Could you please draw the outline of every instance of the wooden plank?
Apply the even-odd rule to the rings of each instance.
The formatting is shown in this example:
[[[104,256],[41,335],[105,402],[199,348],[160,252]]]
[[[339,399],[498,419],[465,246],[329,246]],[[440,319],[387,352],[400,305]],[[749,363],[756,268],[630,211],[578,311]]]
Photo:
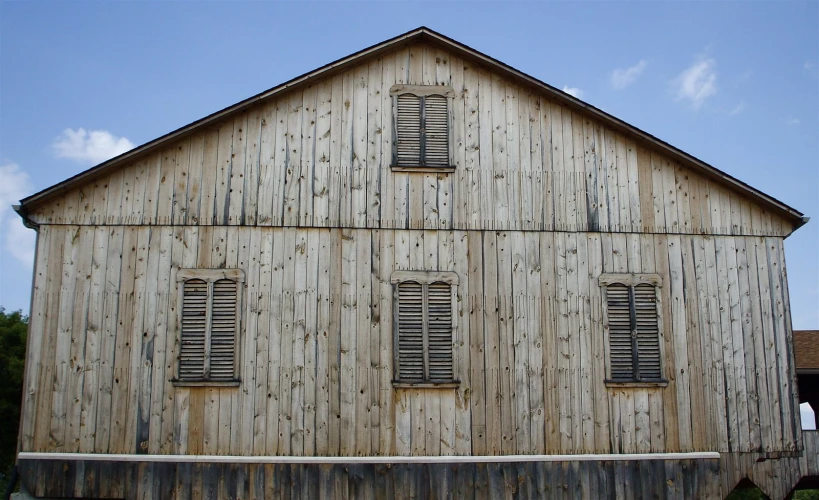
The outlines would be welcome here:
[[[71,318],[69,357],[67,361],[68,375],[67,399],[65,425],[66,423],[64,451],[75,452],[80,450],[82,433],[82,420],[84,380],[89,367],[86,363],[85,350],[88,331],[87,317],[90,304],[90,294],[92,267],[92,251],[87,251],[94,248],[94,227],[80,226],[74,240],[76,253],[72,255],[72,270],[78,275],[72,291],[75,296],[72,305],[72,310],[66,310],[66,316]],[[91,334],[96,336],[96,331]],[[97,343],[96,338],[93,343]]]
[[[340,354],[338,387],[340,392],[340,455],[355,455],[356,443],[355,421],[356,417],[355,394],[356,344],[357,314],[356,293],[357,289],[356,256],[357,246],[356,242],[357,232],[346,228],[342,233],[341,251],[342,259],[341,273],[342,279],[341,291]]]
[[[328,319],[328,370],[329,388],[340,387],[341,332],[342,326],[340,322],[342,317],[342,295],[343,285],[341,279],[332,279],[329,290]],[[330,396],[329,405],[329,436],[328,455],[340,455],[340,444],[342,430],[341,425],[340,390],[329,389]],[[341,276],[344,268],[343,255],[343,232],[336,229],[329,234],[330,253],[329,276]]]
[[[301,131],[301,144],[302,158],[300,164],[298,181],[299,197],[299,213],[298,224],[309,226],[314,224],[314,188],[316,165],[316,150],[317,130],[316,125],[317,117],[317,87],[310,85],[303,92]]]
[[[259,111],[259,144],[257,172],[259,180],[256,202],[256,216],[255,225],[271,225],[278,214],[277,208],[274,204],[274,195],[280,172],[276,170],[276,159],[277,147],[276,143],[277,137],[276,131],[277,127],[277,107],[274,101],[263,106]]]
[[[721,354],[723,361],[726,391],[726,407],[728,422],[730,451],[741,451],[741,441],[738,419],[739,410],[738,405],[738,397],[735,376],[730,308],[729,273],[728,255],[729,251],[724,238],[715,238],[717,288],[721,328],[720,332],[721,342]]]
[[[481,134],[479,116],[479,83],[477,69],[464,62],[463,67],[463,77],[464,87],[462,95],[463,105],[464,133],[464,163],[463,168],[459,170],[464,177],[465,188],[467,192],[474,193],[478,187],[479,181],[478,174],[480,167],[481,154],[480,149]],[[464,196],[463,203],[467,204],[465,219],[459,227],[470,228],[476,228],[480,217],[481,202],[472,196]],[[455,202],[460,204],[462,199],[458,198]],[[456,110],[460,108],[456,105]]]
[[[285,168],[284,194],[283,224],[289,226],[295,226],[299,224],[299,208],[301,169],[303,157],[307,152],[302,150],[302,122],[304,107],[302,94],[297,92],[283,99],[286,112],[286,115],[282,117],[286,126],[286,135],[284,140]]]
[[[382,384],[380,359],[381,355],[381,311],[384,301],[381,296],[382,290],[381,285],[389,280],[389,273],[383,274],[380,262],[382,257],[383,246],[382,241],[386,232],[376,230],[371,233],[371,249],[370,280],[369,293],[367,298],[369,305],[368,345],[369,355],[367,376],[368,396],[367,400],[370,435],[370,455],[385,453],[381,448],[381,394],[383,389]],[[389,299],[389,290],[386,290],[387,294]]]
[[[637,175],[639,206],[642,227],[641,231],[650,231],[654,222],[652,190],[653,186],[651,166],[651,155],[650,151],[641,146],[637,146],[635,152],[637,163]]]
[[[740,324],[742,332],[742,346],[743,368],[745,377],[746,389],[746,399],[748,411],[749,440],[748,445],[749,449],[758,450],[762,448],[762,439],[760,431],[759,392],[757,388],[757,381],[753,323],[752,302],[756,302],[752,297],[750,282],[751,269],[749,267],[749,261],[745,238],[735,238],[739,292],[738,296],[740,300]],[[755,253],[753,260],[755,264]]]
[[[377,285],[379,304],[379,318],[373,318],[373,322],[377,324],[379,341],[378,364],[378,427],[379,431],[378,446],[373,448],[381,455],[394,453],[394,436],[395,414],[394,394],[391,383],[392,377],[392,342],[393,328],[392,285],[386,279],[395,267],[394,243],[395,231],[382,231],[380,237],[379,257],[378,264],[379,281]]]
[[[526,185],[524,196],[530,196],[531,216],[529,229],[537,230],[542,228],[545,197],[543,181],[545,155],[543,142],[543,134],[541,121],[542,111],[540,96],[534,93],[530,93],[527,107],[529,126],[529,162],[530,170]]]
[[[584,141],[583,120],[580,114],[573,112],[572,118],[573,160],[574,163],[572,180],[574,187],[575,220],[574,224],[575,230],[580,231],[587,230],[588,226],[587,197],[588,199],[585,169],[585,158]]]
[[[589,258],[588,240],[586,234],[578,234],[576,238],[577,260],[576,272],[578,285],[577,307],[578,321],[578,351],[579,351],[577,368],[579,377],[581,442],[584,452],[595,452],[595,428],[593,387],[596,382],[593,375],[595,371],[594,352],[591,345],[591,337],[599,331],[592,327],[592,315],[590,299],[591,294],[590,287],[598,287],[588,272],[591,265]]]
[[[715,428],[715,404],[716,390],[714,377],[711,329],[711,322],[709,312],[709,302],[706,272],[705,237],[691,237],[691,249],[693,257],[697,307],[690,314],[695,314],[699,333],[701,371],[703,391],[705,395],[704,399],[704,418],[702,423],[704,427],[706,443],[714,443],[717,439],[717,434]],[[693,384],[694,390],[698,390],[696,385]]]
[[[478,92],[477,97],[478,103],[479,161],[479,172],[481,200],[480,213],[481,227],[486,227],[487,221],[494,221],[495,194],[493,186],[495,182],[494,175],[495,163],[493,147],[494,140],[493,119],[495,113],[493,96],[498,90],[493,89],[494,83],[490,75],[484,69],[479,69],[477,81]]]
[[[500,372],[500,351],[499,312],[498,260],[496,246],[496,237],[494,233],[483,233],[484,292],[486,297],[484,308],[484,348],[485,364],[486,440],[487,440],[485,454],[501,454],[503,440],[500,403],[501,399],[499,382]]]
[[[520,148],[521,130],[519,103],[519,88],[508,82],[505,86],[505,118],[506,142],[504,146],[506,154],[506,174],[505,178],[508,203],[508,229],[517,229],[521,227],[521,189],[520,185],[521,165],[521,152]]]
[[[794,398],[794,392],[791,386],[794,384],[792,371],[789,367],[794,365],[789,339],[791,335],[789,318],[790,314],[785,302],[787,298],[784,259],[780,251],[782,240],[775,237],[766,237],[765,241],[769,265],[772,314],[774,321],[774,332],[775,350],[778,355],[777,362],[777,371],[780,396],[780,405],[782,416],[782,441],[783,449],[790,451],[795,450],[801,434],[797,429],[796,418],[798,407]]]
[[[525,246],[525,265],[526,288],[523,302],[527,308],[526,324],[527,332],[526,345],[527,357],[525,370],[528,378],[528,408],[530,441],[529,452],[537,454],[545,453],[545,409],[543,379],[544,370],[543,363],[543,343],[545,334],[540,326],[543,316],[541,297],[543,293],[541,286],[542,278],[541,274],[543,262],[541,258],[539,237],[537,233],[531,232],[522,234]]]
[[[317,84],[317,95],[315,135],[315,143],[316,147],[314,156],[315,166],[313,178],[312,202],[313,206],[314,224],[322,226],[329,225],[330,204],[329,191],[330,176],[331,172],[330,153],[332,110],[332,80],[326,80]]]
[[[663,171],[664,167],[661,156],[656,153],[652,152],[651,157],[652,196],[654,217],[654,232],[667,232],[665,211],[663,194],[665,190],[664,185],[664,180]]]
[[[304,455],[309,456],[315,456],[317,447],[317,392],[318,380],[317,362],[318,354],[317,350],[318,330],[317,325],[318,309],[321,303],[318,297],[319,279],[319,240],[321,236],[319,230],[314,229],[305,231],[307,235],[307,275],[305,305],[304,372],[303,380],[304,430]]]
[[[608,410],[608,395],[603,382],[606,377],[606,348],[604,344],[604,336],[599,333],[604,332],[602,309],[602,288],[596,285],[595,281],[603,271],[602,239],[600,234],[586,234],[588,252],[587,265],[589,288],[589,305],[591,320],[589,338],[589,345],[590,351],[585,359],[589,360],[593,405],[594,450],[600,452],[604,450],[610,450],[610,420]]]
[[[227,211],[227,223],[233,225],[245,225],[245,189],[248,183],[247,175],[247,159],[248,113],[243,113],[234,119],[233,126],[231,152],[231,162],[229,176],[229,186],[227,196],[229,200],[226,207]]]
[[[306,438],[305,410],[307,405],[305,381],[306,355],[309,334],[306,316],[308,289],[307,281],[308,269],[308,253],[307,230],[294,230],[294,242],[292,262],[294,273],[292,287],[285,286],[285,290],[292,290],[293,296],[292,302],[293,306],[292,312],[285,312],[285,318],[292,317],[292,352],[290,389],[291,405],[290,415],[291,435],[291,453],[295,455],[304,455]],[[288,269],[287,283],[291,280]]]
[[[181,223],[188,224],[199,224],[201,216],[202,181],[204,174],[204,169],[203,165],[205,149],[205,139],[209,134],[204,131],[196,137],[192,137],[189,142],[189,155],[187,175],[186,199],[184,203],[185,211],[185,216]],[[181,197],[181,191],[177,186],[178,193]],[[184,205],[180,200],[180,206]]]
[[[273,421],[276,417],[267,413],[269,404],[267,400],[272,399],[272,394],[269,390],[270,368],[271,323],[273,318],[271,317],[273,257],[274,234],[273,230],[262,230],[253,240],[261,240],[258,246],[259,255],[257,260],[259,267],[258,287],[255,293],[256,308],[255,312],[257,316],[256,320],[257,335],[255,345],[255,353],[246,353],[246,355],[255,355],[255,368],[254,405],[252,439],[252,453],[256,455],[266,454],[267,444],[273,439],[269,435],[272,431],[267,428],[268,421]],[[263,197],[260,189],[259,196],[259,219],[263,218],[262,211],[262,198],[266,199],[267,193]]]
[[[751,373],[755,381],[749,383],[749,387],[754,387],[757,392],[758,428],[761,450],[770,450],[773,443],[771,424],[772,418],[769,398],[764,396],[770,393],[769,382],[767,376],[765,360],[764,326],[762,318],[763,314],[760,294],[759,267],[757,261],[755,238],[744,238],[743,243],[745,257],[747,264],[748,292],[747,299],[750,304],[751,316],[751,321],[750,325],[754,364]],[[750,345],[746,340],[746,346]]]
[[[710,328],[709,343],[711,347],[711,377],[714,396],[711,400],[714,404],[712,424],[715,428],[716,443],[720,452],[725,452],[729,450],[728,429],[728,413],[726,396],[725,371],[723,358],[720,311],[716,254],[715,238],[709,237],[704,239],[704,249],[705,271],[709,322]]]
[[[546,443],[545,448],[547,453],[557,453],[561,448],[561,438],[559,434],[559,408],[557,400],[558,391],[556,374],[557,358],[557,317],[555,299],[557,295],[557,288],[555,276],[556,261],[555,254],[555,233],[547,232],[541,232],[540,237],[541,271],[541,329],[544,333],[543,349],[544,385],[544,415]]]
[[[728,305],[730,321],[730,329],[733,363],[734,371],[731,375],[736,392],[736,410],[738,422],[740,451],[751,450],[749,443],[750,439],[749,402],[747,390],[747,382],[744,351],[745,351],[742,329],[741,297],[740,292],[739,278],[740,270],[737,265],[737,251],[735,238],[724,238],[724,244],[726,248],[725,252],[728,268]]]
[[[699,321],[701,309],[696,291],[696,262],[694,258],[693,242],[692,238],[682,236],[680,240],[681,263],[683,268],[684,298],[684,303],[686,318],[686,335],[688,362],[687,374],[689,374],[689,394],[691,413],[691,445],[693,450],[705,449],[708,445],[705,426],[708,418],[705,406],[705,400],[708,393],[700,389],[704,386],[702,365],[701,342],[702,335]]]
[[[365,202],[366,206],[364,219],[366,227],[381,227],[381,210],[383,202],[381,195],[382,191],[382,173],[387,169],[381,169],[381,165],[388,165],[389,158],[383,160],[381,150],[382,144],[379,135],[384,127],[382,123],[382,106],[392,103],[386,96],[382,96],[385,87],[382,83],[382,68],[391,64],[390,60],[383,61],[379,58],[369,62],[367,86],[366,123],[367,129],[365,165]]]
[[[45,275],[48,269],[50,241],[53,233],[47,225],[37,236],[34,264],[35,270],[33,278],[31,310],[29,316],[29,330],[27,335],[26,348],[28,360],[24,369],[23,394],[20,411],[21,418],[20,423],[19,449],[25,451],[35,451],[37,408],[39,400],[44,399],[44,395],[39,389],[49,374],[48,367],[41,362],[48,357],[48,353],[43,351],[43,346],[48,345],[45,334],[46,314],[46,309],[48,302],[47,282]]]
[[[679,411],[677,394],[677,375],[681,367],[677,367],[678,359],[676,352],[677,343],[675,337],[677,331],[674,326],[672,311],[672,288],[670,284],[661,288],[659,312],[661,316],[662,340],[661,352],[665,361],[663,371],[665,378],[669,381],[669,385],[663,392],[664,420],[666,449],[670,451],[680,450],[682,438],[680,434],[677,416]],[[654,239],[656,271],[662,275],[671,276],[670,262],[669,236],[655,234]],[[680,292],[679,285],[675,278],[675,288],[678,299]]]
[[[170,297],[177,295],[171,291],[177,283],[170,280],[170,274],[174,242],[174,229],[168,226],[160,228],[157,235],[159,256],[157,260],[156,315],[153,343],[153,351],[150,355],[152,362],[152,370],[150,391],[149,434],[149,451],[158,452],[163,449],[168,449],[171,441],[173,418],[171,413],[166,413],[167,406],[171,401],[166,390],[172,395],[173,388],[167,381],[172,377],[167,366],[169,355],[168,340],[177,338],[171,323],[176,324],[178,318],[170,309]],[[181,246],[177,245],[177,249],[181,251]]]
[[[108,260],[108,230],[103,226],[96,226],[93,230],[93,246],[87,251],[92,254],[89,288],[89,304],[86,311],[85,326],[85,343],[83,355],[83,368],[86,372],[83,382],[80,421],[80,435],[79,450],[83,452],[93,452],[95,447],[96,420],[98,407],[100,375],[102,368],[102,344],[105,297],[104,291],[106,271]]]
[[[498,355],[497,376],[499,383],[499,395],[501,434],[500,450],[504,454],[515,454],[517,447],[515,427],[515,411],[514,377],[513,373],[516,368],[514,353],[514,327],[512,266],[513,264],[510,232],[497,232],[495,240],[495,247],[497,258],[497,293],[499,304],[498,313]]]
[[[302,453],[302,450],[294,450],[293,445],[301,442],[297,437],[294,441],[294,428],[298,431],[298,424],[293,422],[295,412],[301,401],[293,398],[293,385],[298,382],[294,378],[296,374],[294,360],[300,348],[294,325],[295,299],[293,292],[295,288],[295,264],[297,231],[292,228],[284,228],[283,233],[283,244],[281,251],[282,272],[281,277],[282,289],[280,311],[281,324],[280,335],[280,354],[278,415],[279,414],[278,453],[284,455],[295,453]],[[293,202],[292,198],[288,198],[288,203]]]
[[[577,231],[577,211],[576,170],[574,160],[574,134],[572,122],[572,112],[567,108],[562,108],[563,172],[564,172],[563,185],[563,203],[564,211],[563,227],[557,229],[565,231]]]
[[[474,454],[488,454],[487,433],[487,407],[486,388],[487,374],[486,369],[487,363],[486,354],[484,310],[487,300],[484,289],[483,235],[479,233],[465,233],[466,243],[468,247],[467,255],[468,269],[467,281],[469,288],[464,290],[468,293],[470,336],[469,348],[470,352],[470,400],[466,403],[471,414],[472,423],[471,428],[471,449]]]

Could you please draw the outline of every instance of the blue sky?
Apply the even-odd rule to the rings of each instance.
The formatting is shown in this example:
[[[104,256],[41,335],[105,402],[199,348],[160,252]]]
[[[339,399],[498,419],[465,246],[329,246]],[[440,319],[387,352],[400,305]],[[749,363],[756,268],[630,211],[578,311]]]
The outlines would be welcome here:
[[[819,328],[819,2],[619,2],[469,3],[451,2],[391,3],[153,2],[0,2],[0,304],[10,310],[29,308],[33,231],[24,231],[7,205],[110,157],[321,65],[424,24],[578,97],[668,142],[800,210],[815,219],[785,241],[795,329]]]

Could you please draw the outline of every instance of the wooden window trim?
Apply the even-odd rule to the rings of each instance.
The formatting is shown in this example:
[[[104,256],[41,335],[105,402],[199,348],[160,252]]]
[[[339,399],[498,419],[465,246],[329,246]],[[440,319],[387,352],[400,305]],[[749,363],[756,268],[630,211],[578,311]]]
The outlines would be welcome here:
[[[240,362],[240,338],[242,322],[242,290],[245,279],[244,271],[240,269],[179,269],[176,274],[176,281],[178,285],[178,317],[177,322],[179,330],[178,338],[181,347],[184,306],[184,297],[185,283],[190,280],[197,280],[204,281],[207,285],[207,305],[205,322],[204,355],[204,372],[201,378],[187,377],[183,378],[179,376],[180,364],[180,357],[177,358],[176,378],[171,380],[172,384],[179,387],[200,387],[204,386],[219,387],[238,387],[241,382],[238,373]],[[219,280],[229,280],[234,282],[236,286],[236,305],[234,335],[233,362],[233,377],[229,379],[210,379],[211,322],[213,309],[214,285]]]
[[[453,101],[457,94],[452,87],[443,85],[407,85],[401,84],[391,86],[389,93],[392,98],[393,120],[392,160],[390,167],[392,172],[453,173],[456,168],[453,162],[454,154],[453,142],[454,138],[453,131]],[[422,104],[425,97],[435,95],[445,97],[447,101],[447,125],[448,165],[443,166],[430,166],[424,164],[424,151],[423,147],[424,137],[421,138],[420,165],[399,165],[398,154],[398,96],[407,94],[413,95],[422,99]],[[424,110],[425,106],[421,105],[421,127],[424,128]]]
[[[457,350],[454,345],[457,337],[456,307],[457,297],[457,288],[459,281],[457,273],[446,271],[393,271],[390,280],[394,290],[393,313],[393,371],[394,377],[392,383],[395,389],[453,389],[459,387],[460,383],[456,376],[456,369],[458,365]],[[399,341],[399,284],[413,281],[423,287],[423,323],[424,367],[425,379],[420,381],[410,381],[400,378]],[[429,311],[429,305],[427,301],[427,294],[428,286],[434,283],[445,283],[450,285],[451,314],[452,370],[452,380],[436,381],[429,380],[429,362],[428,341],[429,337],[427,316]]]
[[[626,286],[629,290],[629,300],[630,316],[634,316],[634,287],[641,285],[650,285],[654,287],[657,315],[657,321],[656,325],[658,346],[660,375],[664,374],[665,360],[663,335],[662,300],[661,290],[663,282],[662,278],[659,274],[647,273],[636,273],[632,274],[620,273],[608,273],[599,275],[598,282],[602,290],[604,330],[604,340],[606,360],[606,377],[604,382],[607,387],[635,388],[666,387],[669,382],[664,378],[643,378],[639,377],[639,359],[636,345],[632,345],[633,364],[638,374],[638,378],[632,380],[612,379],[612,371],[610,329],[608,305],[608,286],[616,284]]]

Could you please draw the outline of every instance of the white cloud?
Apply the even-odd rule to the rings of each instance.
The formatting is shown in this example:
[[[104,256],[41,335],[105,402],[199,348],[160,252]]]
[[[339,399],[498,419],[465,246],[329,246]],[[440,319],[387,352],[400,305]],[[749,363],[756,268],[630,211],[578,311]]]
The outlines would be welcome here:
[[[584,91],[581,89],[573,87],[564,86],[562,90],[562,91],[579,99],[583,97]]]
[[[806,61],[804,64],[804,69],[807,71],[812,71],[815,67],[816,69],[816,65],[814,62],[810,61]]]
[[[34,260],[36,236],[35,231],[24,226],[22,220],[18,216],[5,225],[4,231],[5,235],[5,247],[11,255],[29,267],[33,266]]]
[[[82,163],[97,164],[123,153],[134,148],[134,144],[125,137],[117,137],[104,130],[95,130],[87,131],[82,128],[76,129],[66,129],[54,140],[53,147],[57,158],[68,158]]]
[[[746,108],[746,102],[742,101],[734,107],[729,113],[729,114],[733,116],[741,114]]]
[[[801,120],[797,118],[792,117],[788,117],[790,118],[786,119],[785,124],[789,126],[796,126],[801,124]]]
[[[648,63],[644,60],[640,60],[636,65],[623,69],[619,68],[614,70],[611,75],[611,82],[614,88],[619,90],[625,88],[635,82],[645,69]]]
[[[717,84],[716,63],[714,59],[701,59],[686,69],[673,81],[677,91],[677,100],[688,100],[695,108],[699,108],[707,99],[717,93]]]
[[[33,266],[35,238],[35,232],[24,227],[21,220],[13,211],[11,205],[18,204],[20,199],[30,194],[33,188],[29,175],[16,164],[11,163],[4,165],[0,165],[0,239],[3,243],[3,247],[14,257],[29,266]]]

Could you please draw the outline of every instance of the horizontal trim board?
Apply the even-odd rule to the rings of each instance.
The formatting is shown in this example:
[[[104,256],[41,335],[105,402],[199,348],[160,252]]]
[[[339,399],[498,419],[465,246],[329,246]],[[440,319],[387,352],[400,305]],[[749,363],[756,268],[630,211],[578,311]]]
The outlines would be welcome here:
[[[613,461],[680,460],[705,460],[720,459],[720,453],[714,452],[611,454],[514,455],[486,456],[372,456],[368,457],[356,456],[307,457],[303,456],[241,456],[219,455],[155,455],[76,453],[18,452],[18,460],[64,460],[87,461],[140,462],[191,463],[223,463],[276,464],[280,463],[295,464],[372,464],[423,463],[498,463],[523,462]]]

